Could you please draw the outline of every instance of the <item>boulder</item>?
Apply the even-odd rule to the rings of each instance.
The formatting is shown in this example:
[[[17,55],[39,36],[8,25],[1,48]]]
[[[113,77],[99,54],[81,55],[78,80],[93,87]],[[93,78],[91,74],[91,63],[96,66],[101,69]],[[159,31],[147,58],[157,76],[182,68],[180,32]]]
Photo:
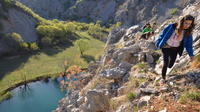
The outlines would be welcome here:
[[[109,100],[108,91],[106,90],[91,90],[87,92],[86,95],[86,99],[87,99],[85,104],[83,104],[82,108],[83,112],[106,112],[108,109],[109,111]]]

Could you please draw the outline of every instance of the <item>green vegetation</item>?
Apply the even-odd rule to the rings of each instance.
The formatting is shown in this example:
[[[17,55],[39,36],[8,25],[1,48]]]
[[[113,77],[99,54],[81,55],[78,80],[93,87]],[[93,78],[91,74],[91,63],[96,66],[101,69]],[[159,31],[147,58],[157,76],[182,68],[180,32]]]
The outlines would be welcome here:
[[[139,85],[147,80],[148,79],[142,78],[129,77],[129,81],[130,81],[129,85],[132,86],[136,87],[135,88],[139,87]]]
[[[99,23],[94,24],[92,23],[88,24],[84,23],[72,22],[59,22],[59,21],[55,19],[56,20],[45,22],[47,23],[40,22],[36,29],[36,30],[39,35],[41,39],[41,44],[45,46],[56,45],[68,42],[70,42],[75,39],[77,39],[79,38],[78,35],[79,32],[88,32],[88,34],[97,39],[103,40],[102,39],[104,38],[105,40],[110,30],[109,28],[101,27]]]
[[[76,3],[77,4],[83,1],[84,0],[77,0]]]
[[[176,15],[178,11],[178,9],[177,8],[173,8],[169,10],[169,14],[174,15]]]
[[[132,92],[131,92],[127,94],[127,97],[129,101],[131,101],[135,99],[136,98],[136,94]]]
[[[83,53],[90,48],[89,45],[89,43],[85,40],[81,40],[83,39],[76,41],[76,43],[75,43],[78,48],[80,52],[81,56],[83,56]]]
[[[30,42],[32,43],[24,42],[24,41],[21,36],[20,34],[14,32],[10,34],[8,34],[2,37],[2,41],[10,48],[10,52],[6,55],[14,54],[18,54],[26,51],[34,51],[39,50],[39,48],[36,42]]]
[[[0,95],[0,102],[7,99],[11,98],[12,96],[11,92],[7,92],[5,93],[1,92]]]
[[[148,64],[144,62],[140,62],[142,63],[138,63],[136,66],[137,70],[138,68],[140,73],[141,73],[149,71],[148,70]]]
[[[16,42],[23,42],[23,40],[20,34],[13,32],[15,33],[13,33],[10,35],[12,39],[13,38]]]
[[[97,39],[106,38],[110,30],[115,27],[119,25],[119,23],[111,26],[110,28],[102,27],[100,22],[87,24],[85,23],[60,21],[56,19],[52,20],[47,20],[41,17],[35,13],[29,8],[16,0],[15,6],[21,9],[28,14],[33,17],[38,21],[36,28],[36,30],[40,38],[38,43],[34,42],[30,43],[24,41],[20,34],[14,32],[10,34],[8,34],[3,38],[6,43],[13,49],[11,52],[26,51],[33,51],[37,50],[37,52],[27,53],[27,55],[23,55],[5,58],[0,60],[0,75],[1,73],[0,80],[1,78],[0,85],[0,90],[1,96],[10,96],[5,94],[7,89],[11,87],[14,87],[20,83],[24,82],[24,78],[28,81],[36,79],[39,77],[51,77],[57,75],[63,71],[62,64],[64,60],[67,60],[69,66],[76,65],[80,66],[84,68],[88,66],[89,59],[98,59],[101,54],[102,54],[105,43]],[[80,47],[77,41],[87,43],[88,47],[84,47],[84,50],[81,51],[84,52],[84,57],[80,52]]]
[[[25,74],[26,76],[26,80],[30,80],[35,79],[38,77],[45,76],[51,76],[59,73],[64,70],[63,69],[62,64],[65,59],[68,61],[68,65],[76,65],[80,66],[84,68],[87,67],[88,63],[82,58],[80,58],[81,56],[80,52],[77,48],[76,44],[73,45],[75,46],[73,46],[63,49],[59,47],[57,48],[51,48],[41,49],[37,54],[31,55],[27,55],[19,57],[8,59],[1,59],[0,62],[0,74],[1,74],[5,75],[1,78],[0,85],[0,92],[1,92],[23,81],[24,78],[22,78],[21,74]],[[88,42],[91,47],[91,48],[84,52],[84,56],[85,55],[93,56],[96,60],[101,55],[103,51],[104,43],[98,40],[93,38],[85,32],[78,32],[79,36],[82,37],[83,40]],[[72,42],[75,43],[76,41]]]
[[[39,14],[34,13],[31,9],[21,3],[17,1],[15,3],[15,7],[16,5],[19,9],[20,8],[28,14],[30,15],[37,20],[41,22],[45,22],[48,20],[46,20],[38,15]]]
[[[183,93],[179,99],[179,102],[184,104],[187,103],[189,103],[187,102],[192,100],[193,101],[200,101],[200,91],[198,90],[193,90],[191,91],[187,91],[183,92]]]

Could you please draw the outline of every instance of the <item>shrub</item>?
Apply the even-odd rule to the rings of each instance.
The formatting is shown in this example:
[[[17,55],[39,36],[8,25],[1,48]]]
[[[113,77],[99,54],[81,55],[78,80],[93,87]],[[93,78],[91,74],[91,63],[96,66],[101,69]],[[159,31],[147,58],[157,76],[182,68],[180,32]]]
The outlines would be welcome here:
[[[95,38],[102,40],[107,37],[108,33],[108,30],[105,30],[107,29],[100,26],[101,22],[99,21],[97,21],[96,24],[90,23],[89,26],[88,30],[88,34],[94,37]]]
[[[136,98],[136,94],[131,92],[127,94],[127,96],[128,100],[132,101],[133,100]]]
[[[34,43],[30,43],[30,50],[36,51],[34,50],[39,50],[39,48],[37,44],[35,43],[37,42],[32,42]]]
[[[20,47],[26,50],[30,49],[29,48],[29,47],[28,43],[24,42],[22,42],[21,44],[20,42]]]
[[[52,42],[52,38],[45,36],[47,37],[43,37],[41,40],[42,46],[50,46]]]
[[[83,53],[89,49],[89,45],[88,47],[89,43],[85,40],[79,39],[81,40],[77,40],[75,43],[78,47],[79,50],[81,54],[82,57],[83,55]]]
[[[148,71],[148,67],[147,63],[141,62],[142,63],[138,63],[136,66],[137,69],[139,69],[139,72],[143,73],[141,72],[147,72]]]
[[[15,41],[21,43],[19,42],[23,42],[23,40],[20,34],[14,32],[14,33],[11,34],[11,36]]]
[[[169,10],[169,13],[172,15],[176,15],[178,11],[178,9],[177,8],[173,8]]]

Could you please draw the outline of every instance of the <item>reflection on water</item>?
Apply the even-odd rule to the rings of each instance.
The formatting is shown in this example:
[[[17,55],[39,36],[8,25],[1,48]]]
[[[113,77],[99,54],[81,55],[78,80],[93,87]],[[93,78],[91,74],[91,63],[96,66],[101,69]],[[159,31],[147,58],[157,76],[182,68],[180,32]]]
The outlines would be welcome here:
[[[58,82],[57,81],[53,81],[48,79],[48,81],[39,81],[31,83],[30,82],[26,88],[23,86],[17,88],[12,91],[13,95],[14,96],[10,99],[5,101],[0,104],[0,112],[41,112],[51,112],[51,111],[56,109],[58,104],[59,100],[64,97],[67,91],[66,90],[66,89],[62,91],[60,90],[60,86]]]

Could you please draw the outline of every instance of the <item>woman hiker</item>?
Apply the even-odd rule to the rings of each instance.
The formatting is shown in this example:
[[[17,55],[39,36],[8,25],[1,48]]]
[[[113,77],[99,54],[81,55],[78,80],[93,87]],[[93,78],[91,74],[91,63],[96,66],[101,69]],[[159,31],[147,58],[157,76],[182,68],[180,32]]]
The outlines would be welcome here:
[[[193,53],[193,49],[192,45],[193,43],[192,32],[195,26],[194,21],[194,17],[190,15],[186,15],[177,23],[169,24],[160,34],[158,38],[155,43],[156,47],[162,50],[163,58],[163,62],[164,62],[162,70],[162,76],[161,83],[166,83],[166,76],[167,68],[171,68],[174,64],[176,60],[176,58],[178,54],[181,56],[183,52],[184,48],[186,48],[186,50],[192,61],[194,55]]]

